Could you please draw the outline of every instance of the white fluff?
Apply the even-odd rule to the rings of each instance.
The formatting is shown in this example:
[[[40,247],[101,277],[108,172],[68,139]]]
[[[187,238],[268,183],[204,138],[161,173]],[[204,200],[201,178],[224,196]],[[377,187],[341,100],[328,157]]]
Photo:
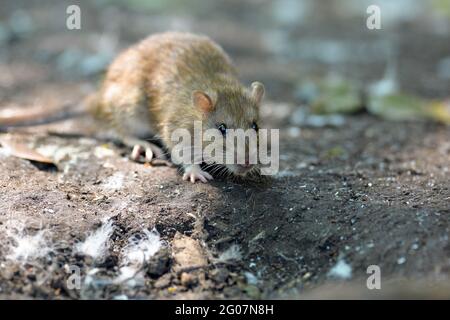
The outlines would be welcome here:
[[[52,250],[48,242],[45,237],[46,231],[42,230],[38,231],[36,234],[32,235],[25,234],[25,225],[21,222],[10,222],[9,227],[6,232],[7,236],[12,239],[12,246],[10,250],[10,254],[6,255],[6,259],[14,261],[19,261],[23,262],[42,257],[48,254]]]
[[[118,284],[124,283],[128,285],[130,287],[134,287],[143,286],[145,280],[143,271],[135,265],[132,265],[128,266],[123,266],[120,268],[120,272],[119,276],[114,279],[113,283]]]
[[[144,281],[144,275],[141,269],[146,261],[148,261],[155,253],[159,251],[162,246],[162,243],[160,239],[160,235],[155,228],[151,231],[144,229],[139,238],[136,234],[129,238],[129,243],[123,248],[121,256],[121,266],[119,275],[114,282],[119,283],[125,282],[130,286],[134,287],[135,286],[143,285]]]
[[[240,252],[240,247],[236,244],[232,244],[229,248],[220,254],[218,260],[222,262],[224,262],[232,260],[240,260],[242,257],[241,250]]]
[[[336,264],[328,273],[328,276],[331,277],[342,279],[350,279],[352,275],[352,269],[350,265],[346,263],[343,259],[340,259]]]
[[[161,247],[160,235],[155,228],[152,231],[144,230],[140,238],[133,236],[129,239],[129,243],[123,250],[123,256],[124,262],[131,263],[137,263],[142,264],[155,254]]]
[[[110,220],[105,223],[99,228],[87,237],[84,242],[77,244],[76,251],[84,254],[98,260],[105,257],[109,248],[109,240],[114,230],[113,220]]]

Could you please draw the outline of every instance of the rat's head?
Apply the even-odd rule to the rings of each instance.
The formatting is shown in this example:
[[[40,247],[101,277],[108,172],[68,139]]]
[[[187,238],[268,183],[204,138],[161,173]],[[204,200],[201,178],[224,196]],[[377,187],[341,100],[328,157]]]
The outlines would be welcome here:
[[[241,86],[226,86],[215,92],[194,91],[192,95],[194,106],[203,112],[203,117],[202,126],[204,137],[207,132],[212,133],[217,137],[221,137],[221,139],[211,138],[203,139],[203,153],[207,155],[213,150],[214,159],[208,156],[204,157],[204,161],[209,164],[221,164],[231,173],[235,175],[244,176],[257,169],[257,162],[258,148],[257,133],[259,125],[259,108],[264,95],[264,86],[259,82],[253,82],[249,89]],[[246,137],[242,140],[242,133],[245,133]],[[221,162],[217,161],[218,158],[223,159]],[[241,144],[237,142],[240,138]],[[230,142],[235,147],[231,147]]]

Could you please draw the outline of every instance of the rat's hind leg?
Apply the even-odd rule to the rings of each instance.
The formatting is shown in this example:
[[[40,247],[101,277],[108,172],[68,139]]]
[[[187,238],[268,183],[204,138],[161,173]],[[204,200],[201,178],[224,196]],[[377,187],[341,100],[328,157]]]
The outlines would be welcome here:
[[[135,88],[125,88],[121,87],[121,92],[125,92],[121,95],[120,100],[113,100],[109,105],[111,109],[111,122],[117,133],[120,141],[128,147],[132,149],[131,157],[133,161],[142,162],[142,156],[144,156],[144,161],[149,162],[156,158],[164,160],[166,159],[164,152],[160,147],[146,140],[145,138],[154,136],[155,131],[151,124],[150,114],[147,108],[145,99],[142,97],[145,95]]]
[[[132,160],[139,162],[141,162],[141,156],[143,155],[146,162],[150,162],[155,158],[163,160],[166,159],[164,151],[157,145],[146,140],[144,137],[150,137],[154,136],[154,132],[149,124],[148,115],[139,107],[135,107],[133,112],[121,113],[121,122],[116,126],[121,142],[128,147],[132,149],[131,156]]]
[[[158,146],[148,141],[142,140],[138,138],[132,137],[125,137],[121,139],[124,144],[132,149],[131,155],[131,159],[137,162],[141,162],[141,159],[143,155],[146,162],[151,162],[155,158],[163,160],[167,160],[164,151]]]
[[[131,155],[131,159],[138,162],[150,162],[155,158],[163,160],[167,160],[164,151],[157,145],[146,140],[145,138],[152,137],[154,136],[154,131],[150,123],[150,116],[141,102],[134,105],[131,104],[118,106],[113,106],[114,109],[112,113],[112,123],[120,141],[126,146],[132,149]],[[144,156],[144,160],[142,160],[142,156]]]
[[[128,50],[116,59],[110,67],[101,91],[100,99],[102,110],[108,115],[108,119],[118,135],[119,140],[124,144],[132,149],[131,158],[136,161],[141,161],[142,157],[149,162],[154,158],[165,159],[164,152],[156,145],[147,141],[143,138],[155,136],[156,131],[152,124],[153,123],[149,109],[149,101],[147,93],[143,88],[146,86],[144,73],[142,71],[142,67],[143,63],[140,51],[136,50]]]

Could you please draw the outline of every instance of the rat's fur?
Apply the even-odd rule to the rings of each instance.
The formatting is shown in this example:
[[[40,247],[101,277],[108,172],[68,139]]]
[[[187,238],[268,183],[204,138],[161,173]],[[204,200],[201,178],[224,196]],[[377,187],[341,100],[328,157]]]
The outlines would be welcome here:
[[[230,59],[223,49],[208,38],[203,36],[186,33],[169,32],[151,36],[122,53],[110,66],[101,88],[93,101],[96,114],[102,119],[108,119],[123,136],[152,134],[158,136],[169,151],[174,146],[170,136],[175,129],[186,128],[193,134],[193,121],[202,121],[203,129],[217,128],[217,124],[226,123],[229,128],[240,128],[245,130],[251,128],[252,123],[258,121],[258,105],[261,97],[255,97],[255,93],[241,85],[237,78],[237,73]],[[205,110],[194,104],[193,96],[194,91],[203,92],[212,102],[211,110]]]
[[[247,130],[258,121],[258,113],[259,105],[264,94],[264,86],[256,81],[250,88],[243,87],[237,79],[237,72],[230,59],[221,47],[207,37],[187,33],[169,32],[153,35],[126,50],[116,58],[110,66],[99,90],[84,100],[80,105],[90,111],[99,119],[111,124],[120,136],[125,144],[134,146],[132,157],[138,159],[143,150],[148,161],[154,156],[163,157],[162,150],[146,141],[136,139],[151,136],[159,138],[170,153],[174,145],[170,138],[175,129],[186,129],[194,136],[194,121],[201,121],[203,130],[214,128],[223,123],[229,128]],[[39,123],[39,117],[33,114],[0,118],[0,128],[29,123],[30,117],[35,123]],[[201,170],[199,165],[183,165],[185,173],[183,179],[207,181],[213,177]],[[220,169],[243,176],[257,167],[248,170],[249,166],[244,167],[230,164]],[[59,115],[52,111],[42,118],[59,119]]]

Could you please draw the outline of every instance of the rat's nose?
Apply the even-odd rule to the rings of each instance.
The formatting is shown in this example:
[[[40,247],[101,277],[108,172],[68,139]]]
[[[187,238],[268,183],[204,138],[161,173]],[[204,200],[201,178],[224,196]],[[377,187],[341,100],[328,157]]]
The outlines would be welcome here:
[[[245,167],[249,167],[250,165],[249,161],[247,158],[244,165]]]
[[[241,167],[246,168],[246,169],[251,167],[253,165],[251,164],[250,163],[248,159],[246,159],[245,162],[246,163],[240,164]]]

